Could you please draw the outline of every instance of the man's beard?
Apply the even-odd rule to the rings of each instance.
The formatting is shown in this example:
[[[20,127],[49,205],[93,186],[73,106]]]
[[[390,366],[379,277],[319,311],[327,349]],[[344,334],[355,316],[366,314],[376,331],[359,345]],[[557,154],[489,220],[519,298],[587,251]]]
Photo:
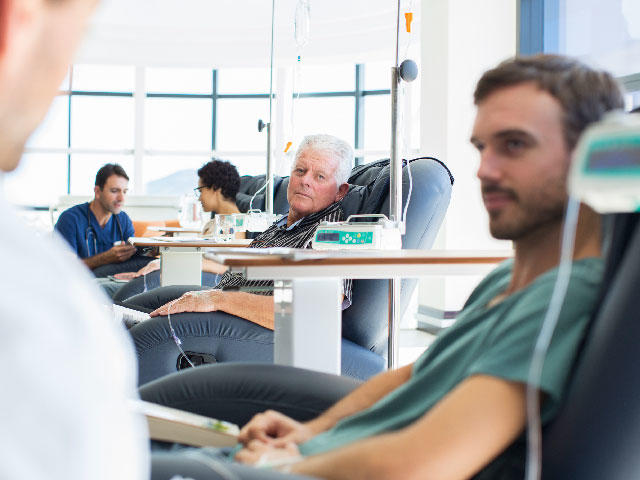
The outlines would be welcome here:
[[[519,218],[515,218],[498,222],[493,221],[497,215],[493,218],[490,216],[489,228],[491,234],[495,239],[516,241],[539,229],[544,226],[551,224],[561,224],[564,213],[564,207],[558,208],[550,208],[542,210],[537,210],[534,215],[524,215]],[[504,216],[507,213],[502,211],[500,215]]]
[[[483,193],[498,192],[509,194],[512,199],[513,212],[510,218],[506,218],[509,213],[507,209],[493,214],[489,213],[489,228],[492,236],[497,239],[516,241],[550,224],[561,224],[564,214],[566,199],[562,184],[549,185],[542,191],[537,192],[535,196],[524,201],[514,190],[493,186],[482,186]]]

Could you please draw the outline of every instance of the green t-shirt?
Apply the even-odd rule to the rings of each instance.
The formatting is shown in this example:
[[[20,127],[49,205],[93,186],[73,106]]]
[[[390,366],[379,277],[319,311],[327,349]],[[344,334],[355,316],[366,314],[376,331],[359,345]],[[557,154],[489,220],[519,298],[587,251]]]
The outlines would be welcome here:
[[[509,260],[500,265],[481,282],[468,299],[455,324],[440,335],[414,365],[411,379],[366,410],[340,421],[336,426],[301,445],[300,450],[303,455],[317,454],[385,432],[401,429],[420,418],[457,385],[474,374],[484,374],[526,384],[533,349],[555,284],[557,268],[541,275],[528,287],[511,295],[498,304],[488,308],[487,303],[506,289],[510,281],[513,261]],[[603,269],[602,259],[590,258],[574,262],[567,294],[556,329],[545,360],[540,388],[547,394],[542,406],[542,421],[547,423],[555,414],[563,395],[566,381],[594,305]]]

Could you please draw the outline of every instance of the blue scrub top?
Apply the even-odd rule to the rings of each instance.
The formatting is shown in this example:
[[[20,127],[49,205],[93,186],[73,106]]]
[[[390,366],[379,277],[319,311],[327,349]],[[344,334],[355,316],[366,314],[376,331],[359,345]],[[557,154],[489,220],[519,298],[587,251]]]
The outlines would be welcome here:
[[[71,207],[64,211],[58,218],[55,228],[63,237],[80,258],[90,257],[111,249],[116,241],[126,241],[130,237],[134,236],[134,228],[131,220],[125,212],[121,212],[117,215],[112,215],[104,228],[100,226],[95,216],[91,211],[88,202]],[[122,230],[122,235],[117,223],[118,221]]]

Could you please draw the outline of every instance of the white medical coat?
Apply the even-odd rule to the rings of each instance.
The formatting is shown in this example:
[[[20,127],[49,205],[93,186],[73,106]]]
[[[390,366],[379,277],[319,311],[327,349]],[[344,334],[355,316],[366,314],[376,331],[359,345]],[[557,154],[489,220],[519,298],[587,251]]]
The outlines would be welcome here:
[[[37,234],[24,226],[0,191],[0,417],[0,479],[54,480],[145,479],[149,478],[149,465],[147,435],[144,419],[132,413],[127,399],[136,397],[136,367],[133,349],[125,330],[110,317],[88,272],[78,261],[70,257],[60,239]]]

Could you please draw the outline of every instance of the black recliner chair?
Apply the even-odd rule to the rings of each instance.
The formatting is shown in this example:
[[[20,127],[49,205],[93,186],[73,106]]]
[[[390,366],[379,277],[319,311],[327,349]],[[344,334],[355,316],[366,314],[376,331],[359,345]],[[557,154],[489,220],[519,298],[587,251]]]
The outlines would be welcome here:
[[[342,330],[342,374],[361,379],[365,379],[384,369],[387,343],[387,280],[354,280],[351,306],[343,311]],[[205,315],[183,314],[172,316],[173,326],[185,352],[198,363],[207,363],[210,358],[218,362],[239,361],[273,362],[273,335],[271,331],[251,324],[251,352],[243,342],[220,342],[220,337],[239,338],[248,321],[216,311],[215,321]],[[413,189],[407,213],[407,226],[402,248],[426,249],[432,245],[449,203],[453,178],[450,172],[442,162],[429,157],[410,160]],[[170,335],[167,317],[158,317],[142,323],[131,329],[139,361],[139,381],[141,385],[176,371],[186,364]],[[379,213],[389,214],[389,161],[383,160],[354,168],[349,181],[353,186],[342,202],[345,215]],[[264,183],[264,177],[243,177],[243,183],[237,198],[238,207],[246,210],[253,195]],[[274,179],[274,211],[279,212],[289,210],[286,201],[287,177]],[[401,288],[401,314],[406,310],[416,280],[403,280]],[[403,170],[403,196],[406,203],[409,187],[409,178],[406,164]],[[253,208],[264,208],[264,193],[258,193],[253,200]]]
[[[548,480],[575,478],[583,480],[640,478],[640,382],[638,376],[640,369],[640,305],[636,288],[640,283],[640,216],[636,214],[614,215],[614,224],[603,285],[602,299],[578,358],[566,400],[557,417],[543,432],[543,455],[542,478]]]

